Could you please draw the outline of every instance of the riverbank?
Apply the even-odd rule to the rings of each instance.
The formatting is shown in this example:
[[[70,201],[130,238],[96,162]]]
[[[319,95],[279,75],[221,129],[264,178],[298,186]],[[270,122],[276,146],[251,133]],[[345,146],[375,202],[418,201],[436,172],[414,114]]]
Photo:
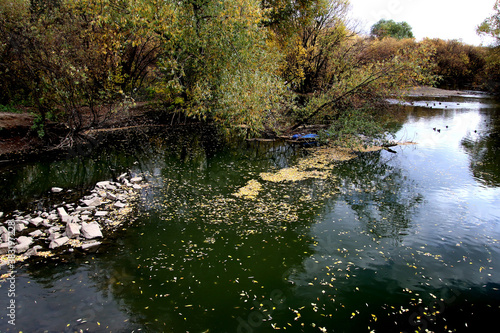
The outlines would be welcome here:
[[[173,119],[172,114],[165,112],[156,105],[149,103],[140,103],[119,113],[100,115],[99,126],[95,127],[85,126],[89,127],[76,135],[70,135],[70,128],[62,122],[57,123],[48,121],[46,125],[46,135],[43,139],[39,137],[34,125],[35,118],[29,110],[22,110],[18,113],[0,112],[0,163],[15,162],[31,156],[35,157],[49,153],[60,152],[70,149],[77,149],[78,145],[84,145],[91,141],[101,137],[107,133],[127,132],[131,130],[170,125],[179,123],[180,118]],[[88,114],[85,123],[89,123],[92,115]],[[188,121],[183,118],[184,124]]]
[[[126,133],[127,131],[139,129],[141,130],[150,128],[176,126],[190,122],[176,113],[165,112],[153,104],[141,103],[119,114],[115,114],[101,122],[99,127],[87,129],[76,139],[68,137],[69,128],[59,124],[49,122],[47,126],[49,135],[42,140],[33,128],[34,116],[28,112],[16,113],[0,112],[0,163],[5,163],[18,161],[29,156],[35,157],[46,154],[47,152],[62,151],[68,148],[74,148],[80,144],[84,144],[91,140],[101,139],[103,135],[120,132]],[[471,92],[454,90],[447,90],[429,87],[415,87],[407,91],[407,97],[444,97],[467,96]]]
[[[481,92],[476,91],[472,92],[473,91],[452,90],[448,90],[426,86],[418,86],[407,90],[404,94],[408,97],[420,97],[435,98],[440,97],[444,98],[449,97],[449,98],[454,97],[468,97],[472,95],[476,97],[487,96],[487,95]]]
[[[95,251],[100,245],[126,222],[132,220],[131,216],[139,195],[139,191],[148,185],[144,181],[143,177],[137,176],[131,177],[126,174],[121,174],[116,181],[104,181],[98,182],[88,195],[84,196],[75,202],[61,202],[48,209],[33,211],[0,212],[0,238],[0,265],[2,269],[6,267],[11,269],[15,263],[24,261],[32,257],[48,258],[66,253]],[[53,187],[51,191],[53,195],[59,195],[63,192],[71,193],[72,189]]]

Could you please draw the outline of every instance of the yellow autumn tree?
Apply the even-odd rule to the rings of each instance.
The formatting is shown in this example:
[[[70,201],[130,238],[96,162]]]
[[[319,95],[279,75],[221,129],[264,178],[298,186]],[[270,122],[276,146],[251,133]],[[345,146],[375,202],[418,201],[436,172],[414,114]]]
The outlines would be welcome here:
[[[268,45],[268,30],[262,26],[263,12],[258,1],[252,0],[219,1],[184,0],[175,4],[176,17],[173,29],[176,33],[169,36],[159,64],[159,73],[162,79],[157,86],[157,90],[166,103],[179,105],[186,111],[188,116],[212,120],[225,126],[245,125],[252,129],[261,130],[267,120],[275,118],[274,111],[279,108],[283,85],[277,75],[276,66],[279,54]]]

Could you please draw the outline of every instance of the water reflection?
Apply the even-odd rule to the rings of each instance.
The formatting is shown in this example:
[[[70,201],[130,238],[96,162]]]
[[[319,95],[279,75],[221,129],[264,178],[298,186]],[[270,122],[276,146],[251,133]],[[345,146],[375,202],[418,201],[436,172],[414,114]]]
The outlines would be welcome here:
[[[498,146],[498,117],[488,107],[484,109],[452,108],[452,100],[440,110],[408,105],[406,124],[396,135],[400,138],[416,141],[416,145],[395,148],[397,155],[385,151],[365,154],[354,160],[339,164],[327,178],[278,183],[264,182],[258,174],[294,165],[304,152],[282,144],[240,143],[231,149],[209,133],[142,136],[138,149],[112,149],[86,158],[28,165],[11,172],[19,177],[3,185],[4,193],[11,186],[18,199],[66,182],[70,188],[112,177],[112,172],[128,170],[134,173],[142,172],[153,185],[142,192],[143,201],[135,221],[94,254],[69,258],[67,262],[53,261],[34,263],[21,269],[18,278],[19,329],[30,332],[40,330],[73,332],[86,329],[93,332],[125,331],[178,332],[268,332],[286,328],[287,332],[327,332],[480,330],[482,323],[493,323],[500,308],[500,225],[499,163],[495,153]],[[234,193],[250,180],[260,181],[263,189],[254,200],[235,197]],[[30,182],[39,180],[42,184],[37,188]],[[2,320],[1,331],[9,328]]]
[[[475,178],[482,182],[486,186],[500,186],[500,174],[498,171],[500,164],[500,118],[497,114],[488,112],[482,112],[482,121],[474,132],[470,133],[463,138],[461,143],[465,150],[470,155],[470,166]]]
[[[367,230],[374,234],[376,238],[388,237],[397,242],[402,240],[402,236],[407,234],[406,230],[410,225],[415,210],[423,200],[423,195],[419,192],[414,180],[409,179],[405,171],[400,167],[388,162],[397,158],[392,154],[378,152],[364,155],[341,168],[338,172],[342,179],[343,199],[366,225]]]

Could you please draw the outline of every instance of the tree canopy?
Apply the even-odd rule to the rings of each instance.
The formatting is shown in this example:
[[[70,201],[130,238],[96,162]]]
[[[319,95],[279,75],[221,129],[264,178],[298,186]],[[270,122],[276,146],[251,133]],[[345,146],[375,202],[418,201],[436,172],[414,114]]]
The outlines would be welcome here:
[[[381,19],[371,27],[371,35],[378,38],[391,37],[397,39],[414,38],[411,26],[406,22],[396,22],[393,20],[389,20]]]
[[[151,100],[164,111],[216,124],[224,128],[246,128],[256,132],[289,129],[306,122],[337,123],[352,110],[364,104],[370,105],[399,89],[419,83],[432,82],[429,63],[434,49],[413,42],[394,44],[393,39],[371,40],[358,35],[349,27],[349,0],[230,0],[226,1],[192,0],[169,1],[161,0],[136,1],[132,0],[53,0],[49,1],[23,0],[0,1],[0,104],[21,100],[38,112],[42,124],[48,116],[55,114],[75,134],[103,122],[103,114],[118,114],[138,100]],[[400,38],[412,36],[409,25],[392,23],[397,27],[389,36]],[[393,52],[383,52],[390,45],[395,45]]]
[[[483,21],[477,28],[477,33],[481,35],[487,35],[492,37],[496,39],[497,45],[500,46],[500,0],[497,0],[494,5],[494,9],[495,13],[491,16]]]

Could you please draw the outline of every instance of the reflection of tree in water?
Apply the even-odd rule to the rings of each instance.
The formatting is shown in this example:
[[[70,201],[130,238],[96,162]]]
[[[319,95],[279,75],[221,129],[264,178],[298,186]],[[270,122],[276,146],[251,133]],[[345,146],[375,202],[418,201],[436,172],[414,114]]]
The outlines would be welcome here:
[[[339,176],[342,180],[343,198],[346,202],[358,215],[361,220],[365,222],[369,231],[379,237],[389,237],[399,242],[411,222],[413,211],[423,200],[423,195],[417,192],[415,184],[405,176],[403,170],[383,158],[384,154],[380,152],[366,154],[344,165],[339,171]]]
[[[0,171],[0,210],[26,209],[36,198],[42,206],[51,206],[50,200],[71,201],[72,198],[61,198],[62,194],[58,196],[47,197],[51,187],[55,186],[72,190],[76,197],[94,186],[99,181],[118,177],[121,173],[129,171],[153,173],[155,167],[158,163],[159,158],[169,155],[179,159],[201,164],[221,146],[219,140],[215,140],[215,132],[209,128],[202,129],[182,128],[175,131],[164,132],[150,131],[133,131],[122,133],[108,134],[105,139],[92,139],[86,145],[76,146],[65,153],[55,154],[40,160],[14,166],[1,166]]]
[[[477,129],[477,133],[469,133],[461,142],[462,146],[470,157],[470,168],[475,178],[482,182],[487,186],[500,186],[500,117],[498,113],[486,112],[482,114],[484,120],[481,124],[481,127]]]
[[[231,193],[264,170],[282,166],[293,152],[285,147],[277,146],[252,149],[220,151],[212,156],[206,153],[206,149],[193,143],[191,148],[175,147],[156,158],[155,166],[158,170],[151,196],[147,201],[144,214],[118,243],[116,250],[123,248],[125,252],[100,258],[99,274],[92,276],[95,286],[105,294],[110,293],[127,313],[134,313],[131,319],[136,324],[154,331],[175,332],[212,330],[234,332],[240,323],[237,318],[247,318],[255,309],[255,302],[268,304],[275,290],[285,290],[290,286],[283,278],[290,267],[297,267],[304,259],[312,241],[303,225],[313,220],[311,212],[300,212],[301,216],[309,214],[308,218],[300,219],[304,223],[290,223],[285,220],[281,206],[291,207],[293,213],[297,210],[292,203],[301,195],[280,184],[268,184],[267,193],[263,191],[255,201],[235,198]],[[284,192],[291,195],[283,201]]]

